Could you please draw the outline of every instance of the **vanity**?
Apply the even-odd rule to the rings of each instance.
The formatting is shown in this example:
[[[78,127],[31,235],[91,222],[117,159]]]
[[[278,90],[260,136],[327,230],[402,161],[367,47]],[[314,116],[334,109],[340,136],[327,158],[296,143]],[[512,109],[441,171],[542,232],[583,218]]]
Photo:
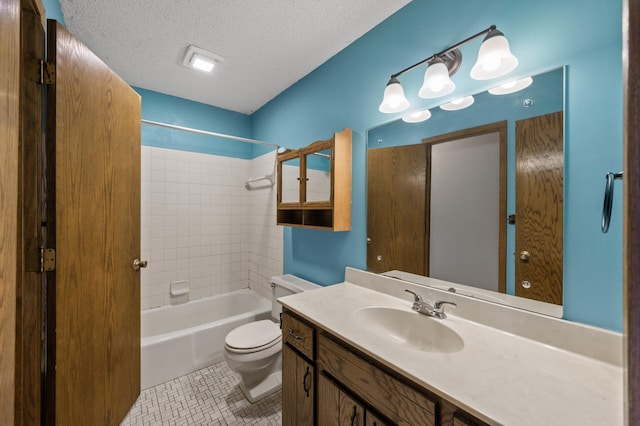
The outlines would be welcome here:
[[[344,283],[279,299],[283,306],[283,425],[565,425],[623,425],[623,383],[622,338],[620,334],[456,294],[394,278],[348,268]],[[432,302],[439,300],[456,303],[457,308],[446,304],[439,308],[448,315],[440,319],[412,311],[413,296],[404,290],[409,290]]]

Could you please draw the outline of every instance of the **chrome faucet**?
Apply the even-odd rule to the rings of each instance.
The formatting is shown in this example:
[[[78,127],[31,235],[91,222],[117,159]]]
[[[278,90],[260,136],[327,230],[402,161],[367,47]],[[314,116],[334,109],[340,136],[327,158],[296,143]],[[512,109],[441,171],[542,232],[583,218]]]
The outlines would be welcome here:
[[[448,304],[457,307],[457,304],[453,302],[443,301],[439,300],[435,302],[433,306],[427,301],[425,302],[420,295],[412,291],[405,289],[406,292],[411,293],[414,297],[414,301],[411,309],[419,313],[434,317],[440,319],[446,318],[446,314],[444,311],[443,305]]]

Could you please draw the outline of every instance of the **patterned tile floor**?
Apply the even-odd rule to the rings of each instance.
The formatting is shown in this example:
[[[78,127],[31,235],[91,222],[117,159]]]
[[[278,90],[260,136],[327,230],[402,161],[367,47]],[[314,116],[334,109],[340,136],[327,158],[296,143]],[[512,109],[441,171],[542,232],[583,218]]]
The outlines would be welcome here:
[[[239,387],[239,378],[222,362],[142,391],[137,401],[121,424],[121,426],[170,425],[172,426],[203,425],[230,426],[242,425],[281,426],[281,391],[252,404],[247,401]]]

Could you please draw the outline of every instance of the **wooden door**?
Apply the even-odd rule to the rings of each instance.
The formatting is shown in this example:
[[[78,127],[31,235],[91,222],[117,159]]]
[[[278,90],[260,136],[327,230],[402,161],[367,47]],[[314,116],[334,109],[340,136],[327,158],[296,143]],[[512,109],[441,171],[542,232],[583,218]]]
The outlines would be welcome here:
[[[55,309],[55,338],[50,334],[53,352],[48,355],[55,359],[55,423],[61,425],[118,425],[140,393],[140,293],[139,272],[132,269],[132,261],[140,255],[140,97],[88,49],[55,21],[48,21],[48,44],[49,60],[55,63],[56,83],[48,92],[47,142],[55,175],[55,197],[53,201],[55,221],[56,262],[54,294],[55,302],[48,310]],[[49,323],[49,332],[54,333],[53,327]]]
[[[367,181],[368,188],[367,217],[368,246],[367,251],[367,270],[373,272],[383,272],[391,270],[400,270],[421,275],[428,275],[428,232],[427,225],[429,218],[427,214],[429,198],[427,181],[428,153],[427,145],[418,144],[368,150]]]
[[[515,283],[515,294],[519,296],[555,304],[562,304],[563,260],[563,112],[558,112],[516,122],[516,225],[515,248],[516,252]]]
[[[20,139],[19,106],[20,56],[20,0],[0,0],[0,185],[0,258],[0,419],[5,424],[14,424],[15,359],[16,341],[15,331],[16,323],[16,287],[19,277],[17,253],[19,253],[18,232],[19,221],[18,210],[19,189],[18,184]]]

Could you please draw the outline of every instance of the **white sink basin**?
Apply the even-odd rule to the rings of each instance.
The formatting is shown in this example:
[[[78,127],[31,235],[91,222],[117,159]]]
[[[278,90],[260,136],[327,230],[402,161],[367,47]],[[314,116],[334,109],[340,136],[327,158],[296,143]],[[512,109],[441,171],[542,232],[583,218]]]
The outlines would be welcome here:
[[[381,336],[398,345],[422,351],[436,353],[451,353],[461,351],[464,346],[464,341],[458,333],[445,325],[446,319],[441,320],[411,311],[384,307],[369,307],[358,310],[355,315],[357,321],[371,333]]]

